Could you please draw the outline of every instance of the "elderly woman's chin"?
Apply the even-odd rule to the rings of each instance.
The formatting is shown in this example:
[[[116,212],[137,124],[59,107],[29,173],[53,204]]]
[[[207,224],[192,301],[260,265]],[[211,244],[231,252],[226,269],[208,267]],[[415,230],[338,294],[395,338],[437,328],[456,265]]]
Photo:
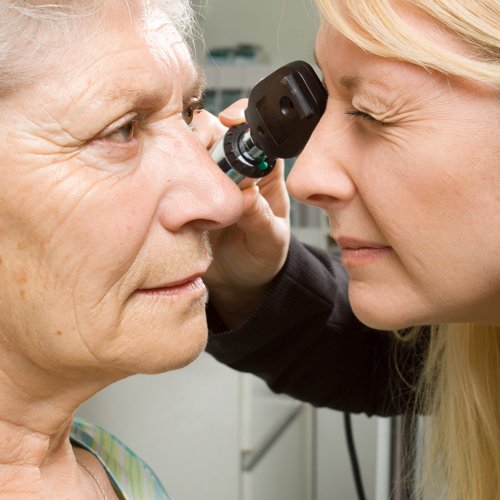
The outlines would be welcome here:
[[[136,315],[125,319],[122,323],[113,342],[118,349],[111,349],[110,358],[105,362],[110,366],[120,369],[130,374],[140,373],[145,374],[151,374],[160,373],[184,367],[196,359],[204,349],[207,343],[208,333],[205,311],[205,301],[200,300],[188,309],[181,312],[177,311],[173,314],[169,314],[167,305],[165,311],[142,316]]]

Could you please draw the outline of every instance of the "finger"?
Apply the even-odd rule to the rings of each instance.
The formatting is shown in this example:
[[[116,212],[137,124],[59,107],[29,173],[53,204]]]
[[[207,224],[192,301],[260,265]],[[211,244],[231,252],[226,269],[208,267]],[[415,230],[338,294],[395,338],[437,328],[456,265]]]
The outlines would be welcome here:
[[[209,149],[222,137],[227,129],[222,124],[219,119],[207,111],[206,110],[202,110],[194,116],[191,126],[193,131],[205,147]]]
[[[289,237],[289,227],[288,220],[275,217],[271,208],[265,199],[258,193],[258,187],[253,187],[243,192],[244,198],[244,214],[236,224],[239,229],[244,233],[247,248],[251,255],[261,261],[265,261],[269,259],[274,260],[280,254],[282,259],[286,253],[285,247],[288,247]]]
[[[228,127],[240,124],[245,122],[245,118],[244,111],[247,109],[248,99],[240,99],[221,112],[218,115],[221,122]]]
[[[278,160],[276,165],[272,172],[261,180],[259,184],[260,195],[265,198],[276,216],[282,218],[286,218],[289,216],[290,208],[290,199],[286,187],[284,176],[284,164],[283,160]]]
[[[278,179],[284,179],[285,169],[285,164],[284,159],[277,159],[274,167],[272,171],[267,175],[261,179],[259,186],[261,190],[266,184],[273,183]]]
[[[243,201],[243,215],[236,224],[242,230],[248,235],[258,234],[261,235],[272,226],[275,218],[275,215],[264,197],[259,194],[259,187],[256,185],[242,191]]]

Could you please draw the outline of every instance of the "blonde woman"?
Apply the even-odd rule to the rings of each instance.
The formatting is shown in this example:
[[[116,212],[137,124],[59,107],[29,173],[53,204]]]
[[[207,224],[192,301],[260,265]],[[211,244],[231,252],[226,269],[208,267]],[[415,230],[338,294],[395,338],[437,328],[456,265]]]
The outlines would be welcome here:
[[[209,318],[212,332],[208,349],[219,359],[237,369],[257,373],[274,389],[325,407],[383,415],[420,411],[427,415],[422,475],[417,486],[427,500],[496,500],[500,491],[500,7],[495,0],[426,0],[404,1],[374,0],[316,0],[323,19],[316,41],[316,56],[329,96],[326,112],[287,179],[287,190],[300,201],[322,207],[329,217],[331,234],[341,248],[340,258],[289,240],[287,225],[288,205],[279,173],[244,192],[245,214],[235,227],[214,237],[216,258],[210,276],[211,299]],[[239,106],[220,115],[227,126],[242,119]],[[387,332],[405,330],[405,335]]]

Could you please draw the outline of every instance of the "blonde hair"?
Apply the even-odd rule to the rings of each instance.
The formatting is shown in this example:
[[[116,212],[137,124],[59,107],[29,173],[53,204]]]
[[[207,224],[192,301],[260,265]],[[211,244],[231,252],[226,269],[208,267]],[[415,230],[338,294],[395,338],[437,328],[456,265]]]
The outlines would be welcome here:
[[[439,30],[453,33],[468,49],[468,54],[461,54],[443,44],[439,44],[414,28],[400,15],[392,0],[315,0],[322,15],[329,23],[358,46],[380,56],[404,61],[452,75],[467,77],[486,82],[498,87],[500,82],[500,5],[495,0],[474,0],[465,2],[461,0],[415,0],[401,3],[425,13],[435,22]]]
[[[39,73],[47,72],[47,51],[64,50],[65,45],[77,30],[78,24],[86,20],[96,24],[100,22],[100,15],[110,0],[52,0],[48,2],[44,0],[0,0],[0,96],[18,87],[31,83]],[[152,9],[158,9],[166,13],[169,18],[186,41],[190,42],[196,30],[193,11],[189,0],[121,0],[130,10],[137,4],[146,12]]]
[[[497,500],[500,489],[500,326],[458,324],[436,327],[431,336],[430,348],[423,372],[420,393],[424,409],[429,416],[423,428],[423,458],[420,476],[416,479],[423,498],[435,500],[441,499],[464,500]]]
[[[417,488],[425,500],[497,500],[500,488],[500,326],[462,324],[435,327],[433,332],[418,391],[421,410],[424,414],[422,463],[415,466],[418,472]],[[419,0],[400,2],[410,8],[425,12],[435,24],[438,32],[453,33],[466,49],[460,54],[444,44],[435,43],[406,22],[392,0],[315,0],[325,20],[359,47],[380,56],[411,63],[447,74],[474,79],[500,89],[500,5],[492,0]]]

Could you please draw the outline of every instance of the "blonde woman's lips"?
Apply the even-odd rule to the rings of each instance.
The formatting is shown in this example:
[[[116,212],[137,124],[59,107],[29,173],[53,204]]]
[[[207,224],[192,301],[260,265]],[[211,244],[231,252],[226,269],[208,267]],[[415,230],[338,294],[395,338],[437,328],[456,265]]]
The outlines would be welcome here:
[[[392,250],[390,246],[373,242],[350,237],[340,237],[336,239],[337,243],[341,249],[341,256],[342,262],[345,267],[350,267],[359,266],[371,263],[389,254]]]

